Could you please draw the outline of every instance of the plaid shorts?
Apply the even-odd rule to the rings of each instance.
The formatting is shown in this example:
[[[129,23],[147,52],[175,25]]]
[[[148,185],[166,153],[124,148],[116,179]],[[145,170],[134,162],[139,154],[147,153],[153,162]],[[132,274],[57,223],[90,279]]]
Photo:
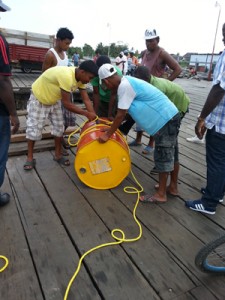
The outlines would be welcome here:
[[[61,106],[61,107],[63,115],[63,119],[65,128],[69,127],[70,126],[74,127],[76,124],[76,115],[72,112],[66,109],[63,105],[62,103]]]
[[[33,94],[31,93],[27,106],[28,115],[27,119],[26,138],[32,140],[36,141],[37,140],[41,140],[42,136],[42,131],[45,125],[46,119],[49,119],[51,124],[51,134],[54,136],[59,137],[63,136],[64,128],[62,111],[61,106],[61,101],[59,101],[53,105],[45,105],[39,102]]]

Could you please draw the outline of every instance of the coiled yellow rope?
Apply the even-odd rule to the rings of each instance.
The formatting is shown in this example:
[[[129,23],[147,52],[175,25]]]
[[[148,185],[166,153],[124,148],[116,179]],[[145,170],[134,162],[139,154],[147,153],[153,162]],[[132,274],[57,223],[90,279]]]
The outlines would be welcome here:
[[[142,235],[142,229],[141,225],[136,216],[136,210],[139,203],[140,193],[143,192],[143,188],[137,180],[131,169],[131,172],[132,176],[139,188],[139,189],[136,188],[132,186],[129,186],[124,188],[124,192],[131,194],[137,194],[137,198],[136,203],[133,210],[133,217],[135,221],[139,228],[139,233],[137,237],[133,238],[126,238],[126,236],[123,230],[119,229],[114,229],[111,231],[111,235],[115,240],[115,242],[104,243],[92,248],[83,254],[79,261],[77,268],[74,274],[70,280],[68,285],[64,296],[64,300],[67,300],[68,295],[71,287],[80,270],[82,262],[87,255],[101,248],[116,245],[118,245],[125,242],[125,243],[134,242],[140,239]],[[68,139],[68,143],[71,145],[69,140],[72,135],[80,129],[78,128],[79,129],[69,135]],[[91,128],[89,128],[81,134],[81,137],[88,131],[94,130]],[[95,129],[97,125],[95,125]],[[110,124],[109,122],[107,125]]]
[[[9,263],[8,259],[4,256],[2,255],[0,255],[0,259],[4,260],[5,264],[4,265],[0,270],[0,272],[3,272],[7,267]]]

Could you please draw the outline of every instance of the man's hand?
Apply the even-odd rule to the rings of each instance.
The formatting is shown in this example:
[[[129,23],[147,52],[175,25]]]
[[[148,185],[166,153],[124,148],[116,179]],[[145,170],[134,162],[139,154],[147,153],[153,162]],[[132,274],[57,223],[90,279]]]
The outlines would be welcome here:
[[[108,141],[110,138],[107,133],[107,131],[103,133],[98,139],[98,140],[100,143],[104,143]]]
[[[18,117],[19,116],[10,116],[11,122],[11,124],[13,127],[11,131],[12,134],[14,134],[18,131],[20,124]]]
[[[205,124],[205,120],[201,118],[199,118],[195,126],[195,132],[199,139],[201,140],[203,137],[205,133],[206,129]]]
[[[92,121],[96,119],[97,117],[95,113],[93,112],[87,112],[87,119],[88,117],[89,121]]]

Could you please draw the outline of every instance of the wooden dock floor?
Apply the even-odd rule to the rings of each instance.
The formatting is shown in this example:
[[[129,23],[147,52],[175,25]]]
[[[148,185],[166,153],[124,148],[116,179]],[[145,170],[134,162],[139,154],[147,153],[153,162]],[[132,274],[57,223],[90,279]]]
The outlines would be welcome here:
[[[0,275],[0,300],[63,300],[68,285],[78,265],[80,257],[87,251],[99,245],[115,241],[110,234],[113,229],[118,228],[124,231],[126,239],[136,239],[139,234],[139,228],[133,217],[133,211],[137,198],[137,194],[124,193],[124,186],[136,186],[131,173],[117,188],[106,190],[95,190],[84,185],[76,175],[73,164],[76,156],[76,147],[72,147],[69,156],[71,163],[70,167],[62,167],[52,160],[54,153],[51,149],[35,153],[36,168],[28,173],[22,169],[26,158],[24,154],[9,157],[5,181],[2,189],[11,193],[12,199],[9,205],[0,209],[0,237],[0,254],[9,258],[9,265]],[[154,299],[199,300],[225,299],[225,291],[224,276],[214,276],[200,272],[194,265],[195,255],[203,245],[224,232],[225,209],[224,204],[219,205],[216,214],[212,216],[205,215],[186,209],[183,201],[200,197],[200,188],[204,186],[206,177],[205,148],[203,144],[187,143],[186,138],[194,135],[194,125],[211,86],[211,82],[182,79],[176,79],[177,84],[182,85],[191,98],[190,112],[185,116],[180,130],[179,139],[180,154],[179,197],[169,197],[166,204],[138,204],[136,214],[142,229],[141,239],[133,242],[127,242],[102,248],[88,254],[84,259],[79,272],[69,291],[67,300],[95,300],[99,299],[112,300],[150,300]],[[146,192],[153,193],[158,175],[149,175],[154,163],[152,155],[142,155],[142,147],[132,147],[130,151],[133,173]],[[136,136],[132,129],[128,137],[128,143]],[[143,139],[143,145],[149,141],[146,135]],[[78,117],[76,122],[83,123],[82,119]]]

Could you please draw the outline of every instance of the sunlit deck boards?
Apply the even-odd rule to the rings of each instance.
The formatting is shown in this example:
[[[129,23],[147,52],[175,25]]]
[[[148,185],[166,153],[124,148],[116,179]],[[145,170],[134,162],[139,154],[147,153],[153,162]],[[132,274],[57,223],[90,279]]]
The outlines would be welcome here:
[[[133,218],[132,213],[136,200],[136,196],[123,192],[123,187],[135,185],[131,174],[116,189],[100,191],[88,188],[76,176],[73,164],[75,158],[76,148],[71,148],[69,157],[71,162],[71,167],[60,167],[53,159],[53,152],[49,150],[35,153],[37,162],[35,170],[26,173],[23,169],[25,155],[11,156],[8,161],[6,178],[3,189],[9,191],[12,196],[11,204],[0,209],[1,226],[0,231],[1,240],[0,247],[0,254],[9,257],[9,266],[0,276],[0,300],[7,300],[59,300],[63,299],[66,288],[77,267],[80,256],[90,249],[100,244],[114,241],[110,234],[113,228],[122,228],[128,239],[138,237],[139,229]],[[181,169],[179,179],[180,197],[169,198],[167,203],[159,205],[138,205],[137,216],[141,223],[143,231],[142,237],[136,242],[102,248],[92,253],[85,258],[80,271],[69,292],[68,300],[76,299],[91,300],[95,299],[118,300],[181,299],[224,299],[225,291],[224,278],[205,274],[197,270],[194,264],[195,255],[202,245],[221,233],[224,228],[225,210],[224,205],[220,205],[215,216],[209,217],[189,210],[184,207],[184,199],[200,197],[199,188],[205,185],[205,146],[188,143],[185,138],[193,135],[196,118],[204,102],[210,87],[209,82],[181,79],[176,81],[185,87],[192,100],[190,111],[183,121],[179,136]],[[140,147],[133,147],[130,152],[132,161],[132,171],[146,192],[153,192],[158,176],[148,174],[153,166],[153,156],[142,156]],[[134,138],[135,133],[132,129],[129,136],[129,141]],[[144,137],[143,143],[147,143],[149,137]],[[78,118],[78,123],[82,122],[82,118]]]

